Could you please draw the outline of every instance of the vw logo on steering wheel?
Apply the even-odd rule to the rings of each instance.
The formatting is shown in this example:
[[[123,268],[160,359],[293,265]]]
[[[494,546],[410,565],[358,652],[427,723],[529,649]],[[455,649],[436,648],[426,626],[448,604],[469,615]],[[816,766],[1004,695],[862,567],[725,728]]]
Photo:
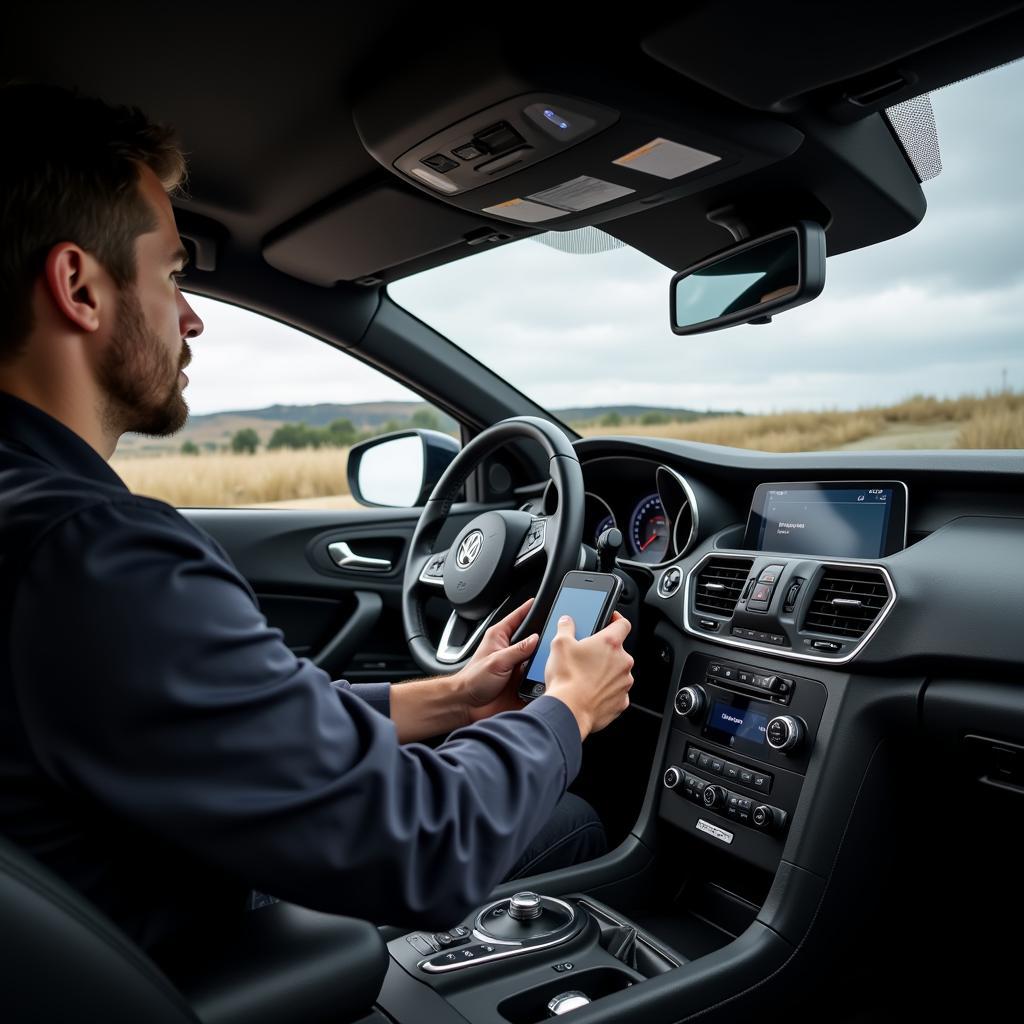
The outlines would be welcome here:
[[[469,567],[477,557],[482,547],[483,539],[483,533],[479,530],[474,530],[463,539],[458,548],[456,556],[456,563],[458,567],[464,569]]]

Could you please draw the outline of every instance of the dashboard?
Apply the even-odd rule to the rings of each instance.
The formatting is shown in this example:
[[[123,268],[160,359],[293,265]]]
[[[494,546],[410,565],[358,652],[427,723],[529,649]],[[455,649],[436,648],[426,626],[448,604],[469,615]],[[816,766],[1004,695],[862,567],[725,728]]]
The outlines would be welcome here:
[[[576,442],[589,502],[585,542],[592,545],[610,515],[626,535],[618,566],[639,588],[641,673],[662,680],[661,689],[644,685],[636,696],[643,709],[668,721],[655,761],[658,820],[729,859],[773,873],[788,856],[824,878],[830,865],[794,848],[790,832],[841,841],[850,804],[849,780],[863,778],[884,723],[900,749],[924,737],[944,749],[945,764],[965,766],[1002,801],[1024,799],[1024,695],[1018,686],[1024,653],[1018,622],[1024,599],[1024,462],[1017,452],[874,452],[769,454],[655,439],[589,438]],[[829,807],[808,819],[802,795],[807,784],[827,790]]]
[[[587,493],[584,542],[590,546],[612,524],[624,533],[618,565],[635,576],[648,605],[681,632],[727,647],[758,651],[797,661],[885,665],[953,658],[954,662],[1018,664],[1024,659],[1009,609],[1019,608],[1024,591],[1020,573],[1009,569],[1010,552],[1024,566],[1024,463],[1016,452],[869,452],[774,454],[726,449],[665,439],[587,438],[576,443]]]

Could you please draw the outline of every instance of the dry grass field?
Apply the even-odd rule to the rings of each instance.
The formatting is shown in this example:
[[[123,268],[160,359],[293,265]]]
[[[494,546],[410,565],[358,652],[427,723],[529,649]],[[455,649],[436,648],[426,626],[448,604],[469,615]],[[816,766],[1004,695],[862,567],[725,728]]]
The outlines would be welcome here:
[[[163,500],[177,507],[223,507],[285,502],[295,505],[299,502],[333,496],[344,498],[336,507],[352,507],[346,476],[347,449],[322,448],[318,449],[260,451],[256,454],[208,453],[196,456],[178,454],[143,457],[113,458],[112,465],[132,492]]]
[[[890,435],[916,433],[927,436],[945,434],[953,443],[936,443],[934,447],[979,448],[1024,448],[1024,393],[1008,392],[984,396],[942,400],[918,395],[896,405],[865,408],[853,411],[789,412],[752,416],[720,416],[688,422],[647,425],[627,424],[614,428],[591,425],[578,428],[584,435],[616,433],[674,438],[774,452],[833,450],[846,447],[870,448],[866,440],[879,439],[879,447],[892,447],[885,442]]]
[[[908,447],[999,448],[1024,449],[1024,394],[1008,392],[991,395],[944,400],[919,395],[896,405],[848,411],[792,412],[753,416],[719,416],[688,422],[645,425],[625,422],[614,428],[591,424],[576,427],[583,435],[624,434],[674,438],[775,452]],[[348,493],[346,474],[347,449],[325,448],[320,449],[260,451],[256,454],[205,453],[199,456],[173,455],[114,457],[112,465],[133,492],[161,499],[177,507],[273,506],[319,508],[352,508],[355,502]]]

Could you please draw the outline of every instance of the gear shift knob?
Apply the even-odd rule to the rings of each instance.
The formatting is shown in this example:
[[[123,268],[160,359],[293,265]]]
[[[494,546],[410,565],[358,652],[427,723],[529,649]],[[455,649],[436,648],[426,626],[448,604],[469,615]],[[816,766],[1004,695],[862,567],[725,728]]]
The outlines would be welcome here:
[[[510,897],[508,914],[516,920],[530,920],[539,917],[543,910],[540,898],[537,894],[530,892],[519,892]]]

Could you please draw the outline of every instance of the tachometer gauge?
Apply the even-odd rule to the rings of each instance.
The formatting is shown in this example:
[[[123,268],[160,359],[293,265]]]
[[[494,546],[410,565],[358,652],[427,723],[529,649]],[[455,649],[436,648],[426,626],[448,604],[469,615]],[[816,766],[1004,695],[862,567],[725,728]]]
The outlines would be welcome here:
[[[669,524],[659,495],[655,493],[646,497],[639,502],[632,513],[630,524],[630,538],[633,550],[633,560],[648,563],[657,563],[665,560],[669,550],[670,538]]]

